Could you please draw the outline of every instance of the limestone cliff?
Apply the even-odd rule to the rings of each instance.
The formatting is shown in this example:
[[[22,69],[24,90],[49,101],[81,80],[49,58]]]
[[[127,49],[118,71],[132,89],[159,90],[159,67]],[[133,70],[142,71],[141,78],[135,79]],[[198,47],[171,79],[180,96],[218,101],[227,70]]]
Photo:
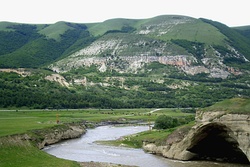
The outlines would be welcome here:
[[[67,57],[56,62],[50,65],[49,68],[58,73],[62,73],[70,71],[70,70],[85,67],[96,66],[101,73],[110,70],[114,70],[120,73],[136,73],[142,69],[148,64],[155,62],[176,67],[181,72],[191,75],[202,73],[207,73],[212,78],[220,78],[224,79],[232,74],[236,75],[240,74],[237,70],[224,64],[223,57],[213,46],[209,45],[202,48],[202,55],[198,56],[189,52],[180,46],[170,41],[164,41],[156,38],[152,39],[143,37],[142,35],[134,34],[115,34],[108,34],[91,43],[89,46],[83,48]],[[144,30],[138,34],[149,34],[158,32],[162,35],[163,31],[167,31],[160,26],[162,32],[157,28],[149,33],[150,30]],[[233,52],[235,49],[228,46],[230,50],[233,50],[231,57],[240,57],[244,59],[243,55],[239,55],[237,52]],[[200,52],[197,46],[192,46],[193,49]],[[148,31],[148,33],[144,32]]]
[[[166,146],[157,146],[151,143],[144,143],[144,149],[149,152],[161,155],[168,158],[183,160],[193,160],[197,159],[208,160],[222,161],[242,163],[249,163],[250,157],[250,127],[249,129],[250,121],[250,115],[246,114],[235,114],[223,112],[208,112],[198,111],[196,114],[196,120],[197,122],[195,126],[193,126],[189,132],[181,135],[179,131],[174,133],[180,134],[178,135],[174,134],[169,136],[166,142]]]

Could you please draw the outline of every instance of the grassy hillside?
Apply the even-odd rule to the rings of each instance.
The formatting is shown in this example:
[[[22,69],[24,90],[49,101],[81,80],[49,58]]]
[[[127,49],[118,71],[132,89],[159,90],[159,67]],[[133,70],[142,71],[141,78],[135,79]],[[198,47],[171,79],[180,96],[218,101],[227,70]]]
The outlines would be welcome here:
[[[18,23],[6,22],[0,22],[0,31],[11,31],[15,30],[7,27],[10,27],[17,24]]]
[[[69,26],[68,26],[66,22],[58,22],[56,23],[51,25],[47,25],[47,26],[38,32],[43,35],[44,35],[48,38],[55,39],[56,41],[60,41],[61,39],[61,35],[65,33],[68,30],[72,30],[73,28]]]
[[[202,21],[203,21],[214,26],[215,27],[223,34],[229,39],[229,44],[230,44],[234,47],[248,59],[250,59],[250,40],[247,38],[243,36],[235,30],[221,23],[205,19],[202,19]]]
[[[226,51],[228,43],[231,45],[247,58],[250,58],[249,40],[233,29],[218,23],[203,19],[196,19],[184,16],[168,15],[164,15],[152,18],[136,20],[134,19],[113,19],[105,21],[101,23],[84,24],[80,24],[65,22],[58,22],[54,24],[43,24],[37,25],[3,22],[0,23],[0,68],[13,67],[39,67],[44,66],[69,55],[87,46],[100,37],[112,33],[116,36],[117,40],[121,33],[125,34],[129,36],[138,35],[149,38],[168,42],[172,40],[184,40],[204,44],[206,50],[209,46],[222,46]],[[247,34],[247,29],[243,31]],[[245,70],[248,65],[244,65]],[[177,48],[175,46],[172,50]],[[184,47],[187,51],[189,49]],[[235,59],[229,60],[234,61]]]
[[[176,39],[183,39],[185,40],[198,42],[205,43],[209,45],[220,45],[224,46],[225,45],[225,41],[227,38],[226,36],[222,34],[214,27],[205,23],[200,20],[193,20],[195,21],[186,24],[182,24],[178,25],[174,28],[174,31],[172,31],[161,37],[161,39],[165,40]]]
[[[138,31],[145,29],[149,30],[154,28],[157,27],[156,30],[152,31],[152,33],[149,33],[150,36],[155,38],[155,37],[166,41],[178,39],[179,39],[198,42],[205,43],[209,45],[220,45],[224,46],[225,45],[225,41],[227,37],[219,32],[218,29],[213,26],[206,23],[205,23],[199,19],[195,19],[190,17],[184,16],[166,15],[162,15],[164,16],[159,16],[151,19],[147,19],[139,22],[139,24],[137,24]]]
[[[7,26],[2,23],[3,27],[4,27],[11,31],[0,31],[0,68],[19,67],[40,67],[52,62],[59,58],[78,50],[79,47],[84,47],[90,43],[95,39],[89,34],[85,25],[60,22],[49,26],[40,25],[12,24]]]
[[[204,19],[195,19],[190,17],[170,15],[138,20],[130,19],[112,19],[101,23],[83,24],[60,22],[49,25],[42,24],[38,25],[21,24],[4,22],[0,23],[0,68],[38,68],[38,72],[26,77],[22,77],[17,74],[9,73],[0,73],[0,90],[2,97],[0,101],[0,108],[17,108],[21,107],[36,108],[86,108],[90,107],[99,108],[138,108],[143,107],[148,108],[157,107],[206,107],[224,99],[230,98],[240,95],[249,97],[249,68],[250,44],[249,40],[233,29],[219,23]],[[61,85],[57,82],[45,80],[45,76],[53,74],[52,70],[60,72],[61,77],[64,77],[67,87]],[[41,69],[52,68],[47,71]]]
[[[239,113],[250,114],[250,99],[248,98],[235,98],[231,99],[228,99],[217,103],[211,106],[204,109],[206,111],[225,111],[233,113]]]
[[[248,38],[249,40],[250,38],[250,26],[242,26],[240,27],[233,27],[233,29],[234,29],[244,36]]]
[[[94,35],[94,36],[98,36],[102,35],[111,30],[122,30],[123,27],[131,27],[135,28],[135,26],[138,22],[139,20],[128,19],[124,19],[120,18],[122,19],[113,19],[105,21],[101,23],[91,24],[89,24],[89,29],[90,33]]]

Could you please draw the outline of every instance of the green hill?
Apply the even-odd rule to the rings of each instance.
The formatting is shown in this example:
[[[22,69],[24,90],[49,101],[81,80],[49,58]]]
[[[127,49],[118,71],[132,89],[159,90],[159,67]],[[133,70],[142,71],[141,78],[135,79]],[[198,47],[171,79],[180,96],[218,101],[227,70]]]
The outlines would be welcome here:
[[[121,31],[123,28],[130,27],[134,29],[136,25],[139,21],[139,20],[128,19],[124,19],[120,18],[122,19],[113,19],[105,21],[101,23],[91,24],[88,25],[90,33],[94,35],[95,36],[99,36],[104,34],[109,31],[113,30],[114,31]]]
[[[206,107],[223,100],[239,96],[250,97],[249,75],[250,71],[250,41],[247,35],[249,27],[231,28],[221,23],[205,19],[197,19],[185,16],[169,15],[164,15],[152,18],[135,20],[136,19],[112,19],[100,23],[82,24],[63,22],[58,22],[54,24],[42,24],[36,25],[4,22],[0,22],[0,72],[0,92],[2,96],[0,100],[0,108],[24,107],[33,108],[143,108],[157,108],[166,107],[187,108]],[[28,72],[27,76],[23,74],[23,70]],[[17,69],[21,67],[26,69]]]
[[[218,22],[210,21],[212,20],[202,19],[205,22],[212,25],[217,28],[218,28],[219,31],[226,36],[229,40],[228,42],[247,58],[250,59],[250,40],[236,31],[232,28],[230,28],[223,24]]]
[[[237,31],[222,24],[204,19],[195,19],[187,16],[167,15],[163,15],[152,18],[136,20],[132,19],[113,19],[105,21],[101,23],[84,24],[80,24],[64,22],[58,22],[54,24],[45,24],[35,25],[4,22],[0,22],[0,67],[40,67],[53,62],[58,59],[69,56],[71,54],[87,46],[99,38],[108,34],[112,33],[117,35],[119,39],[119,33],[127,34],[128,36],[131,34],[140,36],[176,44],[182,47],[191,53],[189,48],[184,43],[188,42],[193,45],[202,44],[207,51],[210,52],[218,46],[220,46],[218,51],[227,55],[231,54],[229,49],[227,48],[230,44],[238,53],[244,55],[248,60],[250,51],[249,46],[250,40],[243,36]],[[238,61],[234,57],[230,56],[227,60],[228,64],[236,64],[231,61]],[[214,54],[211,52],[210,57]],[[244,30],[245,34],[248,30]],[[243,68],[247,68],[246,64]]]
[[[61,57],[74,51],[78,49],[79,46],[83,47],[93,41],[94,38],[89,34],[85,25],[76,24],[61,22],[51,25],[37,25],[1,23],[2,31],[0,31],[0,67],[4,68],[13,67],[40,67],[52,62]]]
[[[233,29],[234,29],[244,36],[248,38],[249,40],[250,38],[250,26],[243,26],[241,27],[233,27]]]

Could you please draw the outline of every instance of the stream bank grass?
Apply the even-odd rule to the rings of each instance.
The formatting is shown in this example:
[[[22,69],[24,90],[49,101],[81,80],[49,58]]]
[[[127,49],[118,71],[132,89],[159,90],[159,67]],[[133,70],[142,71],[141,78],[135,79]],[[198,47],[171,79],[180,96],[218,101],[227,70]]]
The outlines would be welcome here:
[[[167,136],[172,133],[175,129],[176,128],[171,128],[173,129],[161,130],[150,130],[146,131],[131,135],[125,136],[122,138],[117,140],[101,141],[97,141],[98,144],[101,144],[115,146],[129,147],[134,148],[142,148],[143,142],[147,142],[154,143],[157,145],[159,145],[163,144],[166,140]]]
[[[195,122],[193,121],[187,124],[172,128],[161,130],[152,129],[152,130],[145,131],[130,135],[122,137],[121,138],[116,140],[102,141],[98,141],[95,143],[101,144],[114,146],[118,146],[136,148],[142,148],[143,144],[143,142],[149,143],[153,143],[159,146],[162,145],[166,145],[166,141],[169,135],[173,133],[176,130],[178,134],[181,130],[182,132],[180,133],[188,133],[188,132],[191,128],[191,127],[195,125]]]
[[[4,138],[0,138],[0,166],[3,167],[56,167],[80,167],[80,165],[76,162],[57,158],[42,151],[33,146],[30,142],[11,137],[2,137]]]

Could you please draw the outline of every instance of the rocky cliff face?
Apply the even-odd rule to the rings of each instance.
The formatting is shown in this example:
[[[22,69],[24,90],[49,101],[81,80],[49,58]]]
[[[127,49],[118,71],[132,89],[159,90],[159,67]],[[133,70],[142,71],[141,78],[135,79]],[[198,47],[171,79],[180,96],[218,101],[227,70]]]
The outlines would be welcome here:
[[[64,140],[77,138],[86,133],[86,129],[85,125],[79,124],[63,124],[65,125],[61,125],[43,129],[36,130],[32,130],[31,132],[23,134],[19,134],[6,137],[5,141],[7,142],[14,143],[20,145],[28,144],[29,145],[33,143],[38,147],[36,148],[42,149],[46,146],[57,143]],[[23,141],[29,141],[27,142],[23,143],[25,142]]]
[[[250,116],[242,114],[229,114],[225,112],[200,112],[202,111],[196,113],[196,119],[197,123],[191,129],[188,133],[181,135],[170,135],[168,138],[165,146],[157,146],[151,143],[147,144],[146,142],[144,145],[144,149],[152,153],[159,154],[165,157],[182,160],[191,160],[196,159],[209,160],[222,161],[242,163],[249,163],[250,157],[250,131],[249,127],[250,121]]]
[[[86,127],[83,125],[74,125],[70,124],[72,125],[63,125],[58,127],[54,127],[49,129],[41,130],[34,130],[33,133],[37,135],[35,136],[40,136],[40,139],[32,137],[30,137],[26,135],[25,139],[28,140],[34,140],[37,144],[38,148],[41,149],[48,145],[54,144],[59,142],[63,140],[78,138],[86,132]]]
[[[153,39],[140,35],[141,31],[134,34],[108,34],[95,41],[90,45],[72,54],[66,58],[59,61],[49,66],[53,71],[60,73],[83,67],[89,67],[94,64],[100,72],[104,72],[108,70],[114,70],[120,73],[136,73],[147,64],[154,62],[156,62],[167,65],[177,66],[180,71],[190,75],[194,75],[200,73],[207,73],[212,78],[220,78],[225,79],[231,74],[235,75],[240,73],[234,73],[235,69],[226,66],[223,62],[223,57],[211,44],[198,49],[197,46],[191,46],[196,53],[201,55],[197,56],[195,53],[191,53],[176,44],[169,41],[165,41],[158,39]],[[155,27],[149,31],[143,29],[143,32],[154,33],[163,33],[159,29]],[[230,56],[235,57],[246,58],[242,55],[240,55],[231,47],[232,52]],[[162,30],[166,30],[160,26]]]

